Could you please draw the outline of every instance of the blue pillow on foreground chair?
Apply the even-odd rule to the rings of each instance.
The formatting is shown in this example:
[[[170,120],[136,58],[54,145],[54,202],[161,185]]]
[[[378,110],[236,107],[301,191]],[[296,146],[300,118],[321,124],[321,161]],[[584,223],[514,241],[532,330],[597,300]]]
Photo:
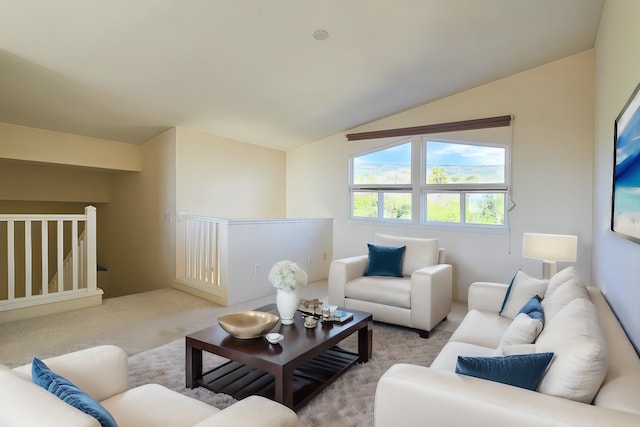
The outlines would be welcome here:
[[[522,354],[506,356],[486,357],[476,357],[458,356],[455,372],[461,374],[502,383],[535,391],[546,369],[553,357],[554,353],[548,352],[543,353]]]
[[[102,427],[117,427],[117,424],[109,412],[99,403],[68,380],[50,370],[46,364],[35,356],[32,362],[32,378],[34,382],[58,397],[66,403],[95,418],[99,421]]]

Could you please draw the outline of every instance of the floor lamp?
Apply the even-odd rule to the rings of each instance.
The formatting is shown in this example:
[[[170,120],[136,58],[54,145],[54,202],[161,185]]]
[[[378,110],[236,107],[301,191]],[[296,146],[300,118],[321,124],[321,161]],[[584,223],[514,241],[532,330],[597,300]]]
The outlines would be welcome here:
[[[523,256],[528,258],[541,259],[543,262],[543,279],[549,279],[556,274],[557,270],[556,262],[575,262],[577,258],[577,236],[533,233],[523,233]]]

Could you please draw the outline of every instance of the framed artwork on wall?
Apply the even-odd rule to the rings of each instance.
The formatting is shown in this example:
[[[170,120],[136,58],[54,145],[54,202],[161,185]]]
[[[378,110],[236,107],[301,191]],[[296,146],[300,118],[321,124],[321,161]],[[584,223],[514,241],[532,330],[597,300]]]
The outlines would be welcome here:
[[[620,236],[631,240],[640,243],[640,90],[639,84],[616,119],[614,125],[614,156],[611,230]]]

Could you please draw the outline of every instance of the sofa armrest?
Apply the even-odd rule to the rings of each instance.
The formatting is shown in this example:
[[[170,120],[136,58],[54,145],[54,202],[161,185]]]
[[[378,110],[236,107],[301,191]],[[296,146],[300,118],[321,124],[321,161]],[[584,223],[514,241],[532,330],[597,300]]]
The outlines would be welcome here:
[[[375,396],[374,413],[375,426],[403,425],[403,427],[424,426],[425,420],[429,420],[430,424],[442,427],[467,425],[499,427],[526,426],[580,426],[584,427],[608,425],[623,426],[640,426],[640,415],[598,407],[494,382],[416,365],[399,364],[391,367],[379,380]]]
[[[328,280],[328,303],[344,307],[345,289],[346,283],[359,277],[363,276],[367,266],[368,258],[368,254],[335,260],[331,262]]]
[[[447,264],[439,264],[415,270],[411,277],[411,322],[414,327],[428,331],[447,316],[451,310],[453,294],[452,285],[452,266]]]
[[[198,423],[195,427],[261,426],[268,427],[294,427],[298,426],[298,418],[295,412],[283,405],[276,402],[257,395],[252,395],[228,407]]]
[[[468,293],[468,311],[475,309],[494,313],[498,313],[500,310],[509,285],[505,284],[488,282],[475,282],[470,285]]]
[[[99,402],[127,390],[128,386],[128,356],[121,348],[111,345],[103,345],[69,353],[60,356],[49,358],[43,360],[52,371],[66,378]],[[26,375],[31,379],[31,363],[14,369],[21,375]]]
[[[22,373],[0,366],[0,426],[23,427],[43,426],[52,427],[100,427],[98,420],[82,412],[66,403],[56,396],[33,382]]]

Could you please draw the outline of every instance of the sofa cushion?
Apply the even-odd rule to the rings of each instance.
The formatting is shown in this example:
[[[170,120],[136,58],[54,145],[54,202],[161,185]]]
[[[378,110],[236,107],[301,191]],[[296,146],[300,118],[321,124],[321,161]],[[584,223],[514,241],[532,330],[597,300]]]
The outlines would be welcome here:
[[[519,345],[515,345],[499,347],[497,351],[500,351],[502,355],[506,356],[510,355],[523,354],[537,353],[536,344],[521,344]]]
[[[564,307],[570,302],[578,298],[590,299],[588,291],[582,283],[575,279],[570,279],[558,287],[549,297],[545,297],[541,303],[544,315],[546,320],[549,321]]]
[[[542,376],[553,357],[553,353],[543,353],[523,354],[507,356],[483,357],[474,357],[458,356],[455,372],[461,374],[502,383],[531,390],[535,390]]]
[[[590,404],[599,389],[607,372],[608,366],[608,350],[595,307],[591,301],[583,298],[573,300],[558,312],[546,325],[536,342],[536,347],[539,352],[555,352],[555,359],[544,376],[538,389],[542,393]]]
[[[99,422],[94,418],[72,407],[33,382],[30,377],[26,377],[6,368],[0,368],[0,407],[0,426],[7,426],[24,427],[58,425],[68,427],[100,427]]]
[[[483,357],[502,356],[503,354],[500,350],[477,345],[460,342],[449,342],[441,350],[430,366],[430,368],[452,372],[455,372],[456,365],[458,356],[462,355],[466,356]]]
[[[594,287],[589,287],[588,289],[591,300],[596,308],[601,327],[604,332],[607,344],[609,363],[606,376],[593,401],[594,405],[622,411],[640,414],[640,359],[637,352],[617,318],[611,309],[608,302],[600,290]]]
[[[522,307],[536,294],[541,298],[543,297],[548,284],[548,280],[533,278],[521,271],[518,271],[512,280],[507,291],[499,314],[510,319],[514,319]]]
[[[405,246],[391,246],[375,245],[368,242],[368,261],[364,276],[384,276],[403,277],[402,270],[404,256],[406,248]]]
[[[499,344],[499,347],[533,343],[542,330],[543,326],[542,322],[538,319],[532,318],[528,315],[524,313],[519,313],[506,330]]]
[[[577,271],[574,266],[570,266],[556,273],[550,280],[544,295],[544,298],[548,298],[558,289],[560,285],[572,279],[580,280]]]
[[[433,239],[406,237],[393,236],[381,234],[376,234],[373,242],[380,245],[395,246],[406,246],[406,250],[403,262],[403,276],[410,276],[415,271],[422,268],[438,264],[439,244],[438,239]]]
[[[45,359],[44,361],[51,370],[69,380],[97,401],[100,402],[129,388],[128,365],[128,358],[126,352],[121,348],[114,345],[100,345]],[[25,375],[31,382],[32,376],[32,367],[30,362],[13,370]]]
[[[59,398],[66,403],[95,418],[99,421],[102,427],[117,427],[117,423],[108,411],[99,403],[72,383],[49,369],[47,365],[38,358],[34,358],[32,362],[32,373],[33,381]]]
[[[105,408],[110,411],[122,426],[184,427],[191,427],[214,414],[219,413],[218,409],[199,400],[175,392],[157,384],[147,384],[126,391],[102,402]]]
[[[374,277],[363,276],[355,279],[349,282],[345,285],[345,297],[365,301],[403,308],[411,308],[411,299],[410,290],[411,283],[409,278],[383,277],[384,276]]]
[[[513,320],[498,316],[497,313],[493,313],[477,310],[471,310],[466,314],[461,323],[451,336],[448,342],[461,342],[479,345],[494,349],[498,346],[501,340]]]

